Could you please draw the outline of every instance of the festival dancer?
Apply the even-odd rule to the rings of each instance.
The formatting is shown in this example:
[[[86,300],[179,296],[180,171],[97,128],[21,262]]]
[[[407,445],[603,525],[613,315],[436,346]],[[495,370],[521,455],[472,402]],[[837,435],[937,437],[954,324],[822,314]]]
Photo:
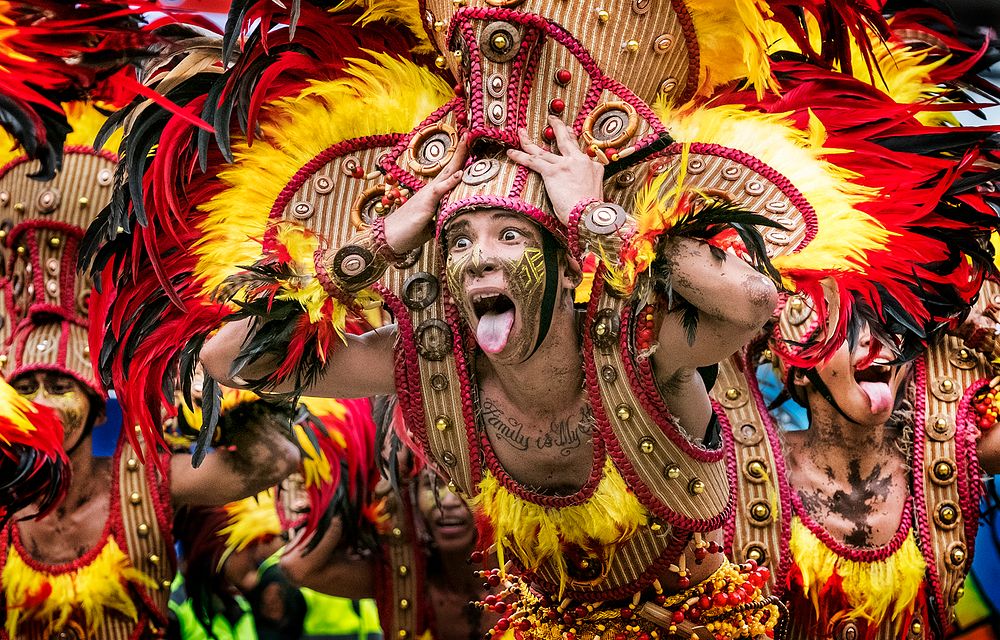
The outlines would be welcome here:
[[[859,206],[876,195],[835,163],[821,126],[730,106],[699,107],[718,87],[745,78],[762,92],[771,85],[763,14],[729,2],[656,7],[638,1],[616,14],[592,3],[539,2],[513,8],[476,1],[460,4],[429,2],[418,15],[400,8],[405,25],[422,25],[459,86],[453,93],[420,66],[384,55],[364,55],[333,81],[293,87],[279,98],[276,84],[255,82],[274,73],[256,55],[240,60],[206,109],[227,126],[217,136],[234,162],[213,168],[211,187],[179,191],[205,198],[176,202],[149,218],[162,184],[114,210],[99,230],[114,243],[115,228],[147,223],[117,280],[135,286],[119,313],[144,318],[143,325],[116,328],[106,345],[109,368],[128,373],[122,346],[155,342],[153,322],[177,316],[162,303],[170,295],[186,301],[219,290],[233,306],[205,315],[180,348],[158,342],[156,375],[175,372],[233,307],[252,320],[228,324],[201,353],[209,372],[225,382],[339,397],[396,391],[417,445],[482,515],[481,543],[514,563],[501,600],[490,605],[504,614],[495,628],[540,637],[599,632],[638,637],[678,632],[730,637],[767,635],[777,623],[777,609],[759,596],[766,572],[722,561],[719,532],[733,507],[724,450],[714,445],[712,411],[698,367],[713,364],[755,333],[771,313],[776,290],[755,268],[700,242],[729,228],[741,236],[749,264],[771,275],[819,281],[809,262],[823,255],[825,268],[851,272],[893,232]],[[571,302],[587,250],[602,259],[588,309],[577,314]],[[397,323],[356,337],[344,325],[380,299]],[[833,35],[851,32],[808,6],[826,33],[820,57],[845,50]],[[800,17],[784,3],[772,3],[775,17],[794,29]],[[195,168],[198,155],[186,142],[172,162]],[[133,282],[147,260],[161,269],[156,282]],[[233,137],[227,114],[237,107],[246,130]],[[837,345],[833,338],[806,355],[821,360]],[[253,14],[242,5],[230,41]],[[196,255],[184,254],[184,236],[199,239]],[[185,221],[174,239],[155,232]],[[711,599],[708,610],[690,609],[703,596]],[[145,126],[132,145],[145,148]],[[281,19],[268,4],[267,20]]]

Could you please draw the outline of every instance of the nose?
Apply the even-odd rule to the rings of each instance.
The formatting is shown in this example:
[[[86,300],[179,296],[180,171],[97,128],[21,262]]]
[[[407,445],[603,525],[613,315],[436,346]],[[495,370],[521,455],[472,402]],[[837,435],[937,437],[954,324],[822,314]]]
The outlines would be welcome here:
[[[484,252],[482,246],[475,246],[473,250],[472,258],[468,261],[468,270],[471,275],[479,277],[496,270],[498,267],[497,259],[490,253]]]
[[[446,487],[441,493],[440,502],[443,511],[449,508],[463,508],[465,504],[461,497]]]

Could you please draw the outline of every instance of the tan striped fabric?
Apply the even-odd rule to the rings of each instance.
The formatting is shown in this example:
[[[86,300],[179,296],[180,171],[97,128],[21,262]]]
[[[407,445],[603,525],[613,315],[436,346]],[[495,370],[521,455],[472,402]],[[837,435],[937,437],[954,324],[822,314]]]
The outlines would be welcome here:
[[[390,532],[382,537],[383,562],[387,565],[384,570],[391,574],[376,585],[376,589],[382,591],[376,599],[382,607],[392,607],[389,611],[379,610],[385,637],[400,640],[416,638],[423,629],[419,628],[420,613],[427,605],[421,588],[426,586],[423,561],[417,554],[423,553],[416,538],[413,522],[414,507],[406,494],[395,502],[395,507],[390,514]]]

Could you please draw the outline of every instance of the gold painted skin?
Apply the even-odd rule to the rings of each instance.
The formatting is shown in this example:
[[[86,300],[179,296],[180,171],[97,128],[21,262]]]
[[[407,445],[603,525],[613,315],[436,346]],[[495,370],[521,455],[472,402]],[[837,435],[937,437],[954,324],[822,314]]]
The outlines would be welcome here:
[[[12,385],[19,395],[36,404],[53,408],[59,413],[64,429],[64,449],[71,450],[82,435],[91,409],[91,399],[81,383],[68,375],[44,371],[37,371],[20,375],[13,381]]]
[[[502,273],[504,294],[515,304],[515,324],[504,351],[517,354],[520,361],[529,357],[536,343],[545,288],[545,258],[540,245],[540,231],[532,224],[516,214],[501,213],[498,217],[513,220],[501,229],[499,241],[505,243],[517,242],[517,235],[521,235],[523,248],[515,255],[507,257],[494,252],[492,257],[485,257],[481,242],[474,243],[460,231],[453,233],[449,231],[446,269],[449,291],[458,304],[460,314],[474,332],[478,323],[470,297],[467,293],[469,281],[491,268]],[[452,223],[452,228],[460,228],[464,225]]]

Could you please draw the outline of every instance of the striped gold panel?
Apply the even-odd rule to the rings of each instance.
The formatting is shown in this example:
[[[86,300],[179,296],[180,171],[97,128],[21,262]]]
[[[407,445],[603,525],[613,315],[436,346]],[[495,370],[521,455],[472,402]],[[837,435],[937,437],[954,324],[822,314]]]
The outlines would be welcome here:
[[[147,592],[161,613],[165,616],[170,592],[170,585],[175,573],[174,551],[171,544],[169,532],[162,531],[157,516],[157,507],[165,509],[169,520],[170,506],[162,504],[155,485],[157,472],[151,461],[147,461],[147,465],[140,464],[135,452],[123,438],[118,467],[122,521],[126,537],[127,553],[133,565],[151,577],[157,586]]]
[[[446,39],[451,22],[467,8],[485,8],[508,7],[522,13],[540,15],[571,33],[593,59],[602,73],[619,81],[647,103],[652,103],[662,88],[666,97],[682,96],[690,83],[696,83],[698,79],[689,77],[689,51],[680,22],[669,0],[576,0],[569,2],[562,0],[464,0],[460,3],[449,0],[424,0],[425,19],[434,34],[439,51],[450,52],[451,48]],[[444,56],[453,73],[457,76],[460,62],[449,53]]]
[[[694,459],[677,446],[643,409],[629,382],[623,360],[626,356],[616,343],[612,348],[595,347],[593,354],[604,409],[609,419],[612,435],[620,444],[624,454],[639,477],[639,481],[672,512],[697,520],[706,520],[716,517],[725,511],[730,502],[729,481],[724,458],[715,462],[701,462]],[[626,301],[603,293],[596,314],[607,314],[619,319]],[[701,484],[701,492],[691,489],[698,480]],[[667,467],[676,467],[676,473],[666,474]]]
[[[85,229],[105,205],[110,201],[115,163],[105,158],[87,153],[67,152],[64,158],[63,167],[52,181],[40,181],[27,177],[39,167],[36,161],[21,163],[13,167],[0,178],[0,221],[9,220],[15,225],[28,220],[51,220]]]
[[[585,583],[569,581],[566,586],[566,597],[572,597],[615,590],[633,588],[639,578],[666,550],[672,539],[672,527],[664,523],[658,523],[659,529],[655,532],[648,528],[642,528],[633,536],[616,547],[605,548],[608,553],[606,558],[601,559],[607,567],[607,572],[602,579],[593,583]],[[557,587],[560,583],[558,570],[553,562],[549,561],[542,565],[537,572],[538,579]]]
[[[852,620],[840,621],[830,630],[819,630],[814,609],[810,602],[801,599],[796,601],[796,605],[786,618],[786,640],[854,640],[867,637],[867,624],[862,620]],[[926,621],[927,614],[924,603],[919,603],[911,621],[909,629],[900,634],[896,633],[895,624],[885,624],[874,630],[871,640],[920,640],[934,638]]]
[[[737,480],[735,522],[732,526],[731,557],[739,564],[750,558],[771,569],[771,577],[767,585],[768,594],[774,589],[782,559],[782,521],[791,514],[783,513],[778,476],[778,467],[785,464],[784,460],[777,460],[764,421],[755,402],[750,382],[746,377],[754,374],[753,366],[741,367],[742,354],[738,353],[720,364],[718,378],[712,392],[713,399],[723,410],[730,429]]]
[[[426,587],[425,576],[421,575],[423,566],[417,556],[417,542],[412,520],[413,507],[408,496],[401,496],[391,516],[391,530],[382,539],[382,548],[392,577],[389,585],[379,585],[379,589],[388,587],[393,604],[392,620],[393,628],[384,628],[385,637],[398,639],[415,638],[421,630],[418,626],[420,608],[424,605],[423,593],[419,590]]]

